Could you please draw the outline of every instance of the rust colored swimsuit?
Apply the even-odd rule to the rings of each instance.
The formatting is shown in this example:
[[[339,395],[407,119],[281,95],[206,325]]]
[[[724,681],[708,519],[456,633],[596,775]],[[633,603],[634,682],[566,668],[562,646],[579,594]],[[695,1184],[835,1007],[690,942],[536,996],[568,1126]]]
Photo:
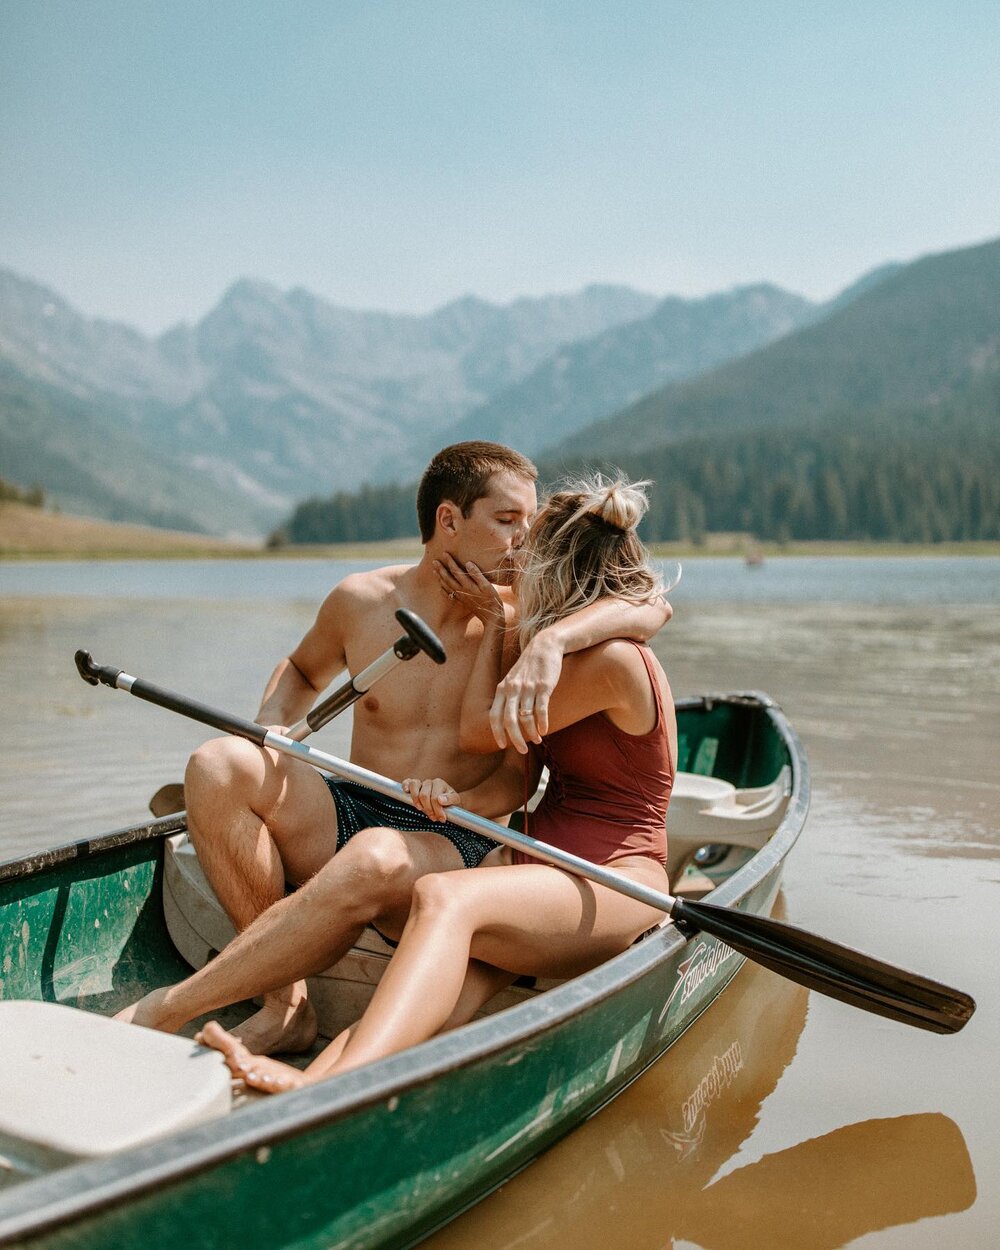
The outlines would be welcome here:
[[[645,735],[630,734],[614,725],[603,712],[594,714],[545,737],[541,745],[542,760],[550,772],[544,797],[529,818],[528,834],[602,866],[628,856],[642,855],[666,864],[666,814],[674,776],[660,686],[649,649],[635,642],[642,658],[655,696],[657,715],[655,727]],[[515,850],[513,863],[538,862]]]

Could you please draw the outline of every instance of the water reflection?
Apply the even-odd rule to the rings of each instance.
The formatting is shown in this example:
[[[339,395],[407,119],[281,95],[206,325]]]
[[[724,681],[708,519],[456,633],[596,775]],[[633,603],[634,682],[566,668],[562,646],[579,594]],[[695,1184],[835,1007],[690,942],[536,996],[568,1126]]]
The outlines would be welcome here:
[[[708,1250],[834,1250],[865,1234],[912,1223],[924,1218],[959,1212],[971,1206],[976,1196],[975,1176],[962,1134],[952,1120],[941,1114],[923,1113],[852,1124],[747,1165],[711,1184],[693,1201],[679,1203],[673,1216],[677,1234]]]
[[[849,1125],[739,1166],[738,1157],[794,1055],[806,1021],[808,997],[806,990],[747,963],[726,993],[649,1074],[603,1111],[470,1213],[427,1241],[428,1250],[453,1250],[486,1243],[497,1250],[542,1250],[556,1244],[586,1250],[626,1245],[632,1250],[660,1250],[686,1243],[712,1250],[833,1250],[864,1234],[967,1209],[977,1197],[972,1165],[961,1131],[947,1116],[931,1113],[879,1118]]]

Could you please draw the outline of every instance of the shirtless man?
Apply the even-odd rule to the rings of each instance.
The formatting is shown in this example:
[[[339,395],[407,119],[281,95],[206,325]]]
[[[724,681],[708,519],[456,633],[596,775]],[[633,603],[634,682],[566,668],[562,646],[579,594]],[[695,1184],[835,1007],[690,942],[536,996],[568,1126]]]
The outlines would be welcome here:
[[[369,923],[394,939],[406,923],[414,882],[428,873],[476,866],[495,844],[358,786],[326,778],[308,765],[231,737],[209,741],[193,754],[185,778],[188,826],[202,866],[238,932],[230,946],[186,981],[148,995],[119,1018],[172,1032],[199,1015],[263,992],[264,1006],[235,1032],[254,1053],[309,1049],[318,1029],[304,980],[341,959]],[[484,627],[459,590],[461,571],[472,565],[498,586],[510,585],[516,555],[536,509],[536,469],[526,458],[499,444],[472,441],[446,448],[432,460],[421,481],[416,507],[425,550],[419,562],[351,575],[332,589],[306,636],[272,673],[256,720],[281,729],[299,721],[343,668],[355,674],[390,647],[399,631],[393,612],[403,606],[419,614],[442,641],[448,660],[441,668],[419,655],[355,704],[351,760],[393,778],[448,775],[462,791],[488,784],[504,756],[468,754],[458,748],[458,725],[462,698]],[[641,608],[607,599],[537,635],[496,696],[499,713],[535,742],[545,730],[547,699],[559,676],[563,655],[620,634],[646,640],[670,617],[669,605],[658,603]],[[533,701],[534,719],[517,718],[515,709]],[[287,883],[301,887],[286,897]]]

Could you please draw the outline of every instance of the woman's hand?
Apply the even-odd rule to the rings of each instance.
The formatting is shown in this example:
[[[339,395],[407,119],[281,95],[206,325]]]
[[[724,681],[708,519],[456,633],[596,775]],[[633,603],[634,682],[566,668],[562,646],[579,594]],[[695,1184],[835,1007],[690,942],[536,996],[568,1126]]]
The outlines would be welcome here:
[[[451,554],[445,554],[442,560],[433,563],[444,593],[467,608],[485,624],[492,622],[503,624],[505,620],[504,605],[496,587],[487,579],[477,565],[471,562],[463,566]]]
[[[446,820],[446,807],[459,805],[460,796],[447,782],[439,778],[424,780],[409,778],[403,780],[402,787],[415,807],[433,820],[442,822]]]
[[[539,743],[548,730],[549,701],[561,674],[565,651],[553,632],[544,630],[531,640],[497,688],[489,716],[491,728],[500,748],[511,745],[522,754],[528,752],[528,742]]]

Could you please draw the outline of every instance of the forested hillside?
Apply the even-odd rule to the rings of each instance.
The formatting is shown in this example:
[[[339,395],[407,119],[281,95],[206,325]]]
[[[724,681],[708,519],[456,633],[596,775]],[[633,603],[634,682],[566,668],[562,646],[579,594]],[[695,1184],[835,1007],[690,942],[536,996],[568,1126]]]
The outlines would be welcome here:
[[[893,412],[932,407],[969,386],[1000,365],[1000,240],[981,246],[924,258],[903,267],[819,323],[789,334],[777,343],[716,369],[693,381],[659,389],[611,418],[584,429],[552,451],[556,455],[622,456],[711,432],[721,436],[743,431],[811,425],[817,421],[837,422],[846,414],[871,414],[872,420],[891,420]]]
[[[643,531],[649,540],[695,538],[707,531],[742,531],[770,539],[863,539],[913,541],[1000,539],[1000,242],[921,260],[889,274],[822,321],[693,381],[664,388],[611,419],[594,424],[539,461],[549,482],[586,464],[653,480],[652,506]],[[361,528],[371,538],[413,533],[413,485],[302,505],[286,528],[292,541],[325,541],[358,536]]]
[[[1000,540],[1000,440],[995,432],[1000,415],[1000,385],[992,396],[993,407],[972,413],[958,405],[933,415],[896,416],[884,433],[847,416],[839,427],[799,430],[793,440],[781,431],[745,434],[722,440],[695,438],[639,456],[619,457],[615,465],[633,479],[652,479],[651,509],[641,529],[646,540],[700,539],[707,532],[745,532],[773,541],[822,539],[918,542]],[[370,541],[415,534],[415,486],[378,487],[301,504],[282,534],[290,542]],[[550,481],[590,464],[609,469],[609,462],[592,460],[543,466]]]

